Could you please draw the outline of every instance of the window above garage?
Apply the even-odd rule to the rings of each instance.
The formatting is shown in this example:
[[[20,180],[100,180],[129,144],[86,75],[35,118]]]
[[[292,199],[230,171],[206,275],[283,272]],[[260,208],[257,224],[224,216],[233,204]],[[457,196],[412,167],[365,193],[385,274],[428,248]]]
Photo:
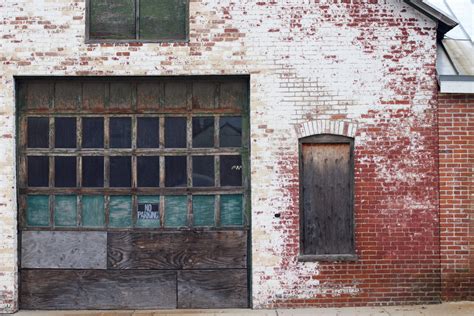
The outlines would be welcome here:
[[[90,43],[97,42],[166,42],[186,41],[188,36],[188,0],[87,0],[86,9],[86,41]]]

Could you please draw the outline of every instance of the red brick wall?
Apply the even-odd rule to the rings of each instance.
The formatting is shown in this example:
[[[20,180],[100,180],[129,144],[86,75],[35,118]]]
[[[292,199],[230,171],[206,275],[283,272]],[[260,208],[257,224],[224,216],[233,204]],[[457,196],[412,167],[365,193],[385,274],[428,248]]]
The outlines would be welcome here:
[[[439,108],[440,196],[441,259],[442,298],[447,301],[462,300],[474,300],[474,180],[473,172],[474,168],[474,95],[462,94],[458,95],[442,94],[438,98]]]

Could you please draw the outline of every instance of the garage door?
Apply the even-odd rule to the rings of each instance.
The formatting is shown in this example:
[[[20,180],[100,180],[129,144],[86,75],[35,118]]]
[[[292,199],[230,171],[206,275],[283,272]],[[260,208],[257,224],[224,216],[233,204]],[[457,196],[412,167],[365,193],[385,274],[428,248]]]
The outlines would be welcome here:
[[[18,126],[18,162],[20,237],[20,303],[22,309],[123,309],[248,307],[248,260],[249,166],[248,79],[241,77],[207,77],[161,78],[24,78],[17,80]]]

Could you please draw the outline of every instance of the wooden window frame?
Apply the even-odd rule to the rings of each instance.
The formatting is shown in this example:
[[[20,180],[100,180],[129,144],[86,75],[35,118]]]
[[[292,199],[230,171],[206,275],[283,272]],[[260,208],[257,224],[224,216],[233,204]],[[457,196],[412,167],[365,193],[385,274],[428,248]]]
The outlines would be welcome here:
[[[299,187],[300,229],[299,245],[300,249],[298,261],[302,262],[325,261],[355,261],[359,259],[356,254],[355,235],[355,231],[356,227],[354,209],[354,139],[350,137],[340,135],[328,134],[319,134],[305,137],[299,139]],[[303,161],[303,152],[302,148],[304,144],[348,144],[350,147],[350,184],[351,200],[350,211],[352,215],[352,246],[353,252],[345,254],[304,254],[304,245],[305,227],[303,185],[304,174]]]
[[[136,77],[130,78],[110,77],[104,78],[38,77],[34,78],[28,77],[17,78],[17,116],[18,138],[17,155],[19,163],[17,168],[20,218],[21,230],[69,231],[73,230],[110,231],[125,231],[132,230],[155,231],[198,230],[248,230],[250,225],[250,139],[249,134],[248,77],[242,76],[210,77],[155,77]],[[80,81],[82,86],[81,103],[84,92],[83,84],[92,81],[102,81],[106,84],[104,100],[106,109],[94,110],[80,108],[64,110],[54,110],[54,101],[45,109],[28,109],[22,106],[25,91],[18,90],[18,84],[28,85],[31,79],[41,79],[44,83],[52,85],[53,96],[56,86],[56,81]],[[214,82],[217,91],[222,83],[231,82],[235,80],[246,80],[247,97],[246,104],[242,109],[193,109],[192,98],[192,84],[209,81]],[[164,219],[165,214],[164,199],[160,198],[160,227],[154,228],[137,227],[137,211],[138,197],[147,195],[160,196],[187,196],[187,225],[179,228],[166,227]],[[157,79],[161,81],[174,80],[186,82],[186,106],[179,110],[162,108],[164,100],[160,99],[160,110],[138,110],[136,102],[137,98],[137,82],[152,81]],[[86,195],[103,195],[105,200],[104,210],[105,222],[104,227],[81,227],[81,217],[82,197]],[[77,197],[77,225],[73,227],[60,227],[54,225],[54,196],[72,194]],[[49,195],[49,226],[42,227],[28,226],[26,222],[26,198],[29,194],[36,195]],[[160,186],[151,188],[137,187],[137,160],[138,156],[160,156]],[[132,200],[132,223],[130,227],[118,228],[109,227],[110,197],[116,195],[130,195]],[[109,156],[131,156],[132,172],[131,187],[117,188],[109,186]],[[228,116],[242,116],[242,147],[219,147],[219,118]],[[192,187],[192,156],[213,156],[215,163],[215,185],[211,187]],[[210,195],[215,197],[215,226],[194,226],[192,218],[192,195]],[[76,156],[76,188],[59,188],[54,186],[54,156]],[[222,155],[242,155],[242,186],[221,187],[219,162]],[[48,156],[50,162],[48,187],[27,187],[27,159],[29,155]],[[220,220],[220,196],[230,194],[242,194],[242,226],[222,226]],[[104,147],[98,149],[82,148],[82,121],[84,117],[104,117]],[[104,156],[104,187],[82,187],[82,156]],[[165,187],[165,156],[187,156],[187,187]],[[137,121],[139,117],[159,117],[159,148],[137,148]],[[192,117],[214,117],[214,146],[210,148],[192,148]],[[27,121],[28,117],[47,117],[49,121],[49,148],[27,148]],[[132,117],[131,148],[110,148],[109,121],[113,117]],[[54,148],[55,129],[53,120],[57,117],[76,117],[76,148]],[[165,148],[164,143],[165,117],[186,117],[186,148]],[[109,109],[110,85],[119,81],[132,83],[132,104],[130,109],[124,110]],[[218,104],[219,100],[213,100]]]
[[[90,17],[91,13],[90,6],[91,8],[90,2],[93,0],[86,0],[85,25],[85,43],[88,44],[113,43],[189,43],[189,5],[190,1],[186,0],[185,25],[185,39],[149,39],[145,40],[140,38],[140,10],[139,12],[140,4],[140,0],[135,0],[135,39],[95,39],[90,37]]]

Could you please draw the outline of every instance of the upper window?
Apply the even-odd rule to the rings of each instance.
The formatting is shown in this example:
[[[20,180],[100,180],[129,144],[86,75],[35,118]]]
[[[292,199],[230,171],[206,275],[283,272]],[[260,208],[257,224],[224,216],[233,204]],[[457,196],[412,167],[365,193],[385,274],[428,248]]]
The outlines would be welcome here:
[[[187,37],[188,11],[188,0],[87,0],[87,39],[90,41],[111,41],[115,42],[120,41],[184,41]]]
[[[332,135],[317,135],[306,137],[300,140],[300,194],[301,216],[301,259],[316,260],[334,260],[355,259],[354,238],[353,191],[353,139],[348,137]]]

